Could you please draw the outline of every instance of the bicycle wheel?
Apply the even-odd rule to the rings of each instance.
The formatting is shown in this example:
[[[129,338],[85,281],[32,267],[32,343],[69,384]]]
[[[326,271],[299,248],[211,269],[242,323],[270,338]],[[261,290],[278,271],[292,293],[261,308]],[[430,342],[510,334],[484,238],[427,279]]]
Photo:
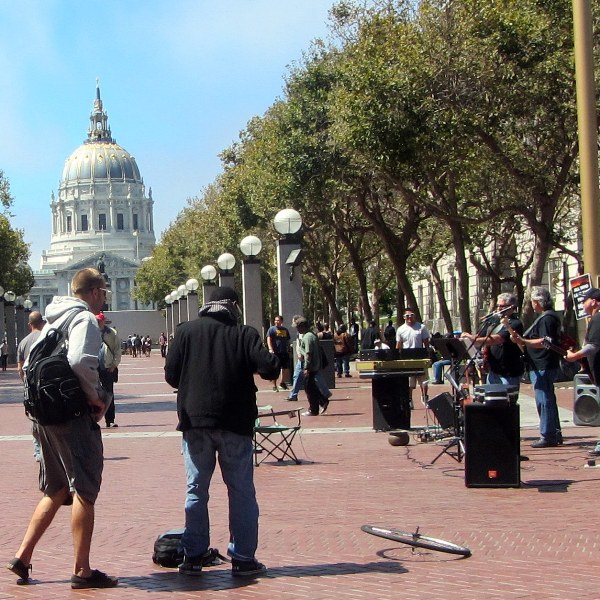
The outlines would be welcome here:
[[[438,551],[467,557],[471,555],[470,549],[447,541],[426,536],[423,536],[417,532],[412,533],[390,528],[372,525],[362,525],[361,530],[372,535],[409,545],[415,547]]]

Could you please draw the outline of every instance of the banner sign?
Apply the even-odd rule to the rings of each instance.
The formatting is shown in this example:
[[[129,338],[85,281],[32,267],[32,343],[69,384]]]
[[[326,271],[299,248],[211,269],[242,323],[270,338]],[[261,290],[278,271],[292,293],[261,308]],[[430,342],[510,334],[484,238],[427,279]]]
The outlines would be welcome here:
[[[573,299],[575,313],[578,320],[586,317],[583,307],[583,296],[592,286],[590,274],[585,274],[576,277],[569,280],[569,286]]]

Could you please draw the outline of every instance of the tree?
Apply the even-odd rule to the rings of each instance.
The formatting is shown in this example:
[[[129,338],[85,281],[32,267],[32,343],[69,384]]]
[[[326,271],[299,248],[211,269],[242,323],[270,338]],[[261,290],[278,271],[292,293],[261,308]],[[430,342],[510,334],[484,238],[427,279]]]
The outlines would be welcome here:
[[[0,203],[4,209],[4,213],[0,213],[0,283],[6,290],[10,290],[19,296],[28,293],[34,283],[33,274],[27,262],[30,256],[29,245],[24,241],[23,230],[13,229],[10,223],[8,210],[14,201],[10,193],[10,184],[3,171],[0,169]]]

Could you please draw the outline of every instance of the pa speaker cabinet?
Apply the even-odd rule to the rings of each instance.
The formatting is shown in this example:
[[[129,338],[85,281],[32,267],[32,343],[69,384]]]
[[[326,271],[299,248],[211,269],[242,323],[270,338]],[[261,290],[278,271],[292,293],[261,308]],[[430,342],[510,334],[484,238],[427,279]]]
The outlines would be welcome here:
[[[488,406],[479,402],[465,406],[465,486],[470,487],[520,487],[520,431],[519,408],[517,404],[502,406]]]
[[[386,431],[398,429],[410,429],[411,412],[410,403],[409,378],[405,376],[375,376],[372,380],[373,426],[373,430]]]
[[[598,387],[592,384],[589,376],[583,374],[579,374],[574,377],[574,391],[573,420],[575,425],[584,426],[600,426],[600,400]]]

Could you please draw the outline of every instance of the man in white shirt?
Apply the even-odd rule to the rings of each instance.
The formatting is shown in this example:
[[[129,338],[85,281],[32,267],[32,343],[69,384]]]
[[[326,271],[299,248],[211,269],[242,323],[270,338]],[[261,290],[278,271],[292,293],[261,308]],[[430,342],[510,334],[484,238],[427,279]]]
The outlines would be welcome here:
[[[403,348],[428,348],[430,344],[430,335],[426,327],[422,324],[417,322],[415,313],[413,309],[407,307],[404,312],[404,324],[397,328],[396,337],[396,347],[399,351]],[[428,399],[428,374],[410,377],[409,385],[411,392],[411,407],[413,407],[412,398],[412,390],[415,389],[418,381],[421,390],[423,403],[426,403]]]

